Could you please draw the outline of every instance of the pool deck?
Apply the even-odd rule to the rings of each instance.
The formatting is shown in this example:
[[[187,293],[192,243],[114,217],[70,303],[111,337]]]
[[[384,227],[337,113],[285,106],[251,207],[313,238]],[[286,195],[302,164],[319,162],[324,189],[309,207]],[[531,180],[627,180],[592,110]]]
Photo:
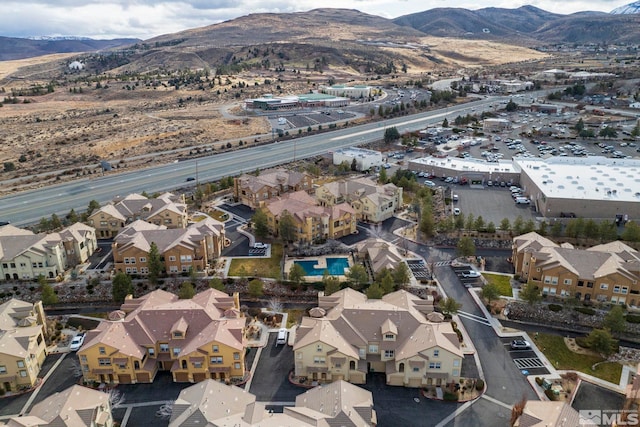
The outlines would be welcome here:
[[[285,261],[284,270],[287,275],[295,261],[317,261],[313,268],[325,270],[327,269],[327,258],[346,258],[350,269],[353,264],[349,254],[335,254],[331,255],[312,257],[290,257]],[[305,275],[303,279],[306,282],[317,282],[322,279],[322,275]],[[332,275],[342,281],[346,281],[346,277],[343,275],[336,276]],[[346,268],[345,272],[349,270]]]

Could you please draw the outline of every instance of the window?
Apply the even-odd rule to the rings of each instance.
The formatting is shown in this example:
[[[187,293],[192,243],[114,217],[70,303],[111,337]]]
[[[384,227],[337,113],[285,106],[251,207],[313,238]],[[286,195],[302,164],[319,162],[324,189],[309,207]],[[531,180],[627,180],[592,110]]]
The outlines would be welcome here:
[[[601,283],[600,285],[600,289],[603,290],[607,290],[609,285],[605,283]]]
[[[88,362],[87,361],[87,359],[86,355],[81,355],[80,357],[80,361],[84,363]]]
[[[458,359],[454,359],[453,364],[454,367],[459,367],[460,365],[460,360]]]
[[[377,353],[379,352],[378,345],[376,344],[369,344],[369,348],[368,352],[371,353]]]
[[[627,294],[628,292],[628,287],[625,286],[621,288],[621,293],[623,294]]]
[[[429,369],[441,369],[441,362],[430,362],[429,365]]]
[[[140,263],[146,263],[146,257],[140,257],[139,260]]]
[[[613,292],[616,293],[620,293],[620,289],[621,289],[620,285],[614,285]]]
[[[24,370],[20,370],[19,373],[20,371],[20,376],[23,377],[27,377],[27,372]]]
[[[82,367],[82,371],[85,372],[89,372],[89,367],[88,365],[84,365],[83,363]]]
[[[105,347],[99,347],[99,353],[100,355],[104,355],[106,354],[106,350]]]
[[[176,261],[176,257],[174,256],[169,256],[169,261]]]
[[[181,352],[181,348],[179,347],[174,347],[173,350],[173,354],[174,356],[178,356],[180,353]]]
[[[118,368],[122,369],[126,369],[127,365],[126,361],[125,363],[120,363],[116,364]]]
[[[173,335],[175,339],[176,338],[181,338],[183,337],[183,333],[180,331],[174,331]]]
[[[217,345],[213,345],[212,347],[212,351],[215,353],[219,352],[219,346]]]
[[[385,334],[384,338],[386,339],[384,340],[395,340],[395,335],[393,334]]]
[[[188,262],[192,262],[192,256],[190,255],[180,255],[180,262],[183,263]]]
[[[202,368],[202,362],[193,362],[193,367],[198,369]]]
[[[178,271],[178,270],[177,266],[173,265],[172,264],[169,268],[170,272],[173,273],[177,273]]]
[[[365,358],[366,356],[366,349],[362,348],[359,348],[359,357],[361,358]]]
[[[150,356],[154,356],[155,352],[155,349],[153,348],[148,348],[148,353]]]
[[[111,366],[111,360],[108,358],[99,358],[98,361],[100,366]]]
[[[452,376],[456,377],[460,375],[459,372],[459,370],[457,369],[453,369],[452,372]]]
[[[233,355],[234,360],[240,360],[240,353],[238,352],[234,352]]]
[[[434,357],[439,357],[439,349],[434,349],[433,354]]]
[[[385,350],[384,355],[385,358],[393,358],[395,354],[394,351],[395,350]]]
[[[6,366],[2,365],[0,365],[0,374],[5,374],[7,371]]]
[[[323,351],[322,350],[322,345],[318,344],[317,347],[316,351],[319,352]]]
[[[23,360],[19,360],[18,362],[17,360],[17,366],[20,368],[24,368],[25,366],[25,362]]]
[[[160,347],[160,352],[169,352],[169,345],[166,343],[161,343],[159,347]]]
[[[566,285],[571,285],[572,283],[572,279],[564,279],[563,284]]]
[[[146,267],[141,267],[140,269],[140,273],[143,274],[147,274],[149,273],[149,269]]]
[[[134,368],[135,370],[139,370],[140,368],[140,362],[136,360],[135,362],[134,360]]]
[[[315,356],[314,359],[314,364],[325,364],[326,362],[325,357]]]
[[[335,364],[334,362],[334,367],[339,369],[340,367],[341,369],[341,364],[340,362],[336,362]]]
[[[223,362],[223,357],[221,356],[212,356],[210,359],[210,363],[213,364],[222,364]]]
[[[239,370],[241,367],[240,363],[234,363],[234,369]]]

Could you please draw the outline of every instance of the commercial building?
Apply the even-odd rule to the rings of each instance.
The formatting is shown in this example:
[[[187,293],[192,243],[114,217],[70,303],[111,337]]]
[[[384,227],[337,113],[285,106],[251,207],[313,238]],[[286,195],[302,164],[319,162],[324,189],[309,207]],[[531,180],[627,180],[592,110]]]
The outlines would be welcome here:
[[[155,198],[149,198],[135,193],[122,198],[116,198],[110,203],[98,209],[88,217],[88,224],[96,229],[98,239],[106,239],[115,237],[127,224],[137,220],[143,220],[152,224],[165,226],[169,228],[186,228],[188,218],[186,205],[183,198],[170,193],[165,193]]]
[[[77,385],[73,385],[65,390],[52,395],[35,404],[28,414],[17,417],[10,418],[6,425],[8,427],[112,427],[114,423],[111,411],[110,397],[109,393]]]
[[[64,273],[68,269],[87,261],[97,248],[96,231],[91,227],[80,223],[76,223],[56,233],[44,233],[36,234],[28,230],[20,229],[9,224],[0,227],[0,280],[33,280],[41,275],[47,278],[53,279]]]
[[[368,373],[376,372],[385,373],[387,385],[418,387],[430,385],[441,385],[459,381],[463,356],[458,338],[449,322],[444,322],[441,313],[433,313],[433,303],[402,290],[385,295],[382,299],[368,299],[364,294],[350,288],[346,288],[329,296],[319,295],[319,306],[310,310],[310,317],[304,317],[297,330],[293,348],[295,356],[295,375],[312,381],[327,382],[342,380],[357,384],[364,384]]]
[[[340,149],[333,152],[333,165],[339,165],[346,162],[350,166],[355,162],[356,170],[361,172],[369,170],[375,167],[380,167],[384,164],[382,153],[378,151],[359,148],[357,147],[350,147],[348,148]]]
[[[409,169],[413,171],[423,172],[440,177],[452,177],[467,180],[470,185],[483,185],[488,181],[500,182],[501,181],[517,184],[520,178],[520,170],[514,162],[501,160],[494,162],[488,162],[483,160],[470,158],[465,159],[461,158],[453,157],[438,158],[429,156],[429,157],[414,159],[409,161]]]
[[[391,183],[380,185],[368,178],[360,177],[330,182],[316,188],[316,198],[322,206],[334,206],[347,202],[354,210],[358,220],[377,223],[392,217],[394,213],[402,208],[403,199],[402,197],[403,191],[402,187],[398,187]]]
[[[311,192],[313,189],[313,180],[311,176],[305,173],[290,171],[283,169],[263,170],[257,175],[246,174],[234,179],[234,196],[235,200],[252,208],[256,209],[261,203],[290,192],[302,191]]]
[[[351,426],[358,427],[377,426],[377,417],[373,405],[372,393],[354,385],[341,381],[313,388],[296,397],[295,406],[286,406],[281,414],[266,409],[265,403],[256,401],[256,396],[236,386],[230,386],[210,379],[187,388],[182,391],[173,405],[169,427],[184,427],[196,425],[208,426],[285,427]]]
[[[156,225],[140,220],[135,221],[127,226],[117,235],[112,244],[114,267],[115,271],[131,274],[138,274],[145,275],[149,273],[149,255],[152,243],[156,245],[166,274],[175,274],[192,270],[197,272],[206,271],[221,254],[223,247],[229,243],[225,236],[225,228],[223,223],[212,218],[208,218],[192,224],[186,228],[170,229],[162,225]]]
[[[308,93],[300,95],[292,95],[284,97],[275,97],[271,94],[266,94],[259,98],[244,100],[245,108],[250,109],[256,109],[268,111],[280,111],[293,110],[303,108],[342,107],[348,106],[351,100],[347,97],[341,96],[336,96],[332,94],[314,93]]]
[[[563,212],[571,212],[581,217],[594,218],[602,218],[613,221],[616,215],[626,216],[630,219],[638,219],[640,215],[640,160],[632,159],[615,159],[598,156],[588,157],[554,157],[546,159],[524,158],[515,158],[513,162],[520,171],[520,184],[536,209],[545,217],[561,217]]]
[[[267,225],[270,233],[277,237],[280,232],[280,221],[283,216],[288,214],[293,221],[294,227],[295,241],[305,243],[321,242],[327,239],[336,239],[356,232],[357,221],[355,210],[347,203],[341,203],[331,206],[319,206],[318,201],[304,191],[299,191],[292,193],[285,194],[275,199],[262,203],[262,207],[267,217]]]
[[[323,93],[335,96],[341,97],[345,97],[353,99],[361,99],[370,98],[372,90],[371,86],[363,85],[345,86],[347,85],[332,85],[334,86],[321,87],[320,91]]]
[[[485,118],[483,121],[483,130],[485,133],[494,132],[500,132],[505,131],[511,129],[512,125],[511,121],[507,119],[495,118]]]
[[[41,302],[31,303],[15,299],[11,299],[0,305],[0,390],[7,392],[13,392],[33,387],[37,382],[38,375],[46,356],[45,334],[46,330],[46,318]]]
[[[529,283],[533,283],[540,288],[543,294],[573,298],[580,301],[589,301],[608,302],[633,306],[640,305],[640,253],[621,242],[617,241],[591,247],[587,249],[577,249],[567,243],[560,245],[534,232],[513,238],[512,258],[516,274]]]
[[[152,383],[158,371],[166,371],[171,373],[175,382],[199,382],[210,378],[224,381],[245,378],[245,351],[246,344],[245,319],[240,310],[238,293],[231,296],[212,288],[195,295],[192,299],[179,299],[176,295],[160,290],[156,290],[136,299],[128,297],[119,310],[110,314],[109,319],[101,321],[97,328],[88,332],[83,345],[78,352],[84,380],[97,383]]]

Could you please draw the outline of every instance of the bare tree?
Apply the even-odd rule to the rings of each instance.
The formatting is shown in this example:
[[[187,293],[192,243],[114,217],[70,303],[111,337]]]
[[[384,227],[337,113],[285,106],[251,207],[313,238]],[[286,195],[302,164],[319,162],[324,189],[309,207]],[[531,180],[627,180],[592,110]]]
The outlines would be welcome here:
[[[162,419],[170,419],[172,415],[172,413],[174,401],[167,401],[167,402],[160,406],[160,407],[156,413],[156,416]]]
[[[111,389],[108,393],[109,393],[109,400],[112,410],[121,407],[122,403],[123,405],[125,401],[124,395],[123,393],[115,389]]]
[[[276,313],[281,313],[283,310],[283,303],[277,298],[271,298],[268,302],[268,307],[269,311]]]

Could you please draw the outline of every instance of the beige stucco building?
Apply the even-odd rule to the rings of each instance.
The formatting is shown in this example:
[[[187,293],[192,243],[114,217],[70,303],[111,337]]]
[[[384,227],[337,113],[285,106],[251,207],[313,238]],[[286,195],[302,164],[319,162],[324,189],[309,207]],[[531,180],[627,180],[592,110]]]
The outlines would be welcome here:
[[[152,242],[156,245],[167,274],[176,274],[192,270],[198,272],[207,270],[216,258],[220,256],[226,241],[224,223],[211,218],[207,218],[184,228],[170,229],[161,225],[156,225],[140,220],[130,224],[122,230],[114,240],[112,244],[114,263],[114,269],[129,274],[138,274],[145,275],[149,273],[149,253]]]
[[[31,388],[36,384],[39,372],[46,357],[45,333],[46,329],[46,318],[41,302],[31,303],[15,299],[11,299],[0,305],[0,388],[6,392]]]
[[[119,311],[111,313],[108,320],[102,321],[97,328],[88,332],[83,345],[78,352],[84,380],[100,383],[151,383],[159,371],[171,372],[174,382],[198,382],[209,378],[221,380],[242,379],[245,374],[245,350],[246,344],[245,319],[240,310],[238,295],[230,296],[213,288],[194,295],[192,299],[181,300],[175,295],[159,289],[137,299],[127,298]]]
[[[608,302],[635,306],[640,304],[640,254],[632,248],[619,241],[599,245],[586,249],[577,249],[566,243],[560,245],[534,232],[513,238],[512,258],[516,274],[528,282],[537,285],[544,294],[574,298],[578,300]]]
[[[309,243],[322,241],[328,239],[336,239],[356,232],[357,223],[355,210],[348,203],[341,203],[331,206],[320,206],[316,200],[304,191],[299,191],[281,196],[262,204],[262,208],[267,217],[267,223],[270,233],[276,236],[279,235],[280,226],[279,222],[282,216],[286,214],[290,215],[295,226],[295,241]]]
[[[392,217],[395,212],[401,209],[403,203],[402,194],[402,188],[390,183],[384,185],[380,185],[368,178],[361,177],[344,180],[332,181],[316,188],[316,197],[322,206],[332,206],[343,203],[347,203],[355,210],[358,220],[377,223]]]
[[[125,226],[137,220],[142,220],[156,225],[160,225],[170,228],[183,228],[187,226],[188,220],[187,207],[182,198],[171,193],[165,193],[155,198],[149,198],[135,193],[122,198],[116,198],[110,203],[101,207],[89,216],[87,223],[96,229],[98,239],[106,239],[115,237]]]
[[[427,320],[426,315],[434,310],[432,301],[428,301],[402,290],[387,294],[381,300],[368,299],[365,295],[350,288],[346,288],[329,296],[319,296],[319,307],[312,309],[309,317],[304,317],[297,330],[294,346],[295,376],[306,377],[311,381],[327,382],[341,380],[364,385],[368,372],[383,372],[389,385],[416,387],[449,383],[459,381],[463,355],[457,336],[449,322],[434,322]]]
[[[284,169],[262,170],[258,176],[248,174],[244,174],[238,178],[234,178],[234,196],[235,200],[252,208],[255,209],[262,203],[291,192],[304,191],[310,193],[313,189],[313,180],[311,176],[305,173],[290,171]],[[260,164],[255,167],[259,168]]]

